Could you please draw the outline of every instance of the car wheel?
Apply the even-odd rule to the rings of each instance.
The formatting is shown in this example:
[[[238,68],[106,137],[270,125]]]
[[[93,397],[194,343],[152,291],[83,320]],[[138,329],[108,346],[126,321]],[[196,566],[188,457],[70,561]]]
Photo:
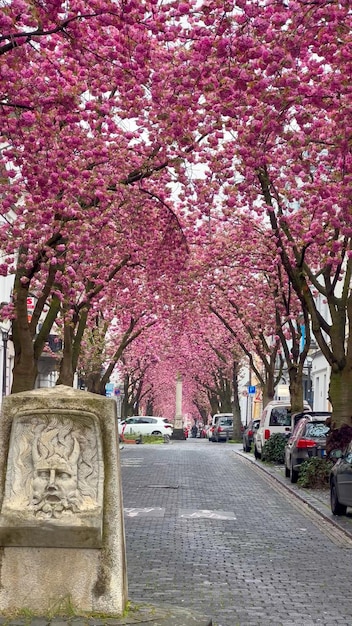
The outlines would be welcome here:
[[[153,431],[151,434],[154,436],[160,436],[163,434],[159,431]]]
[[[254,452],[255,459],[259,459],[261,458],[261,454],[258,451],[256,446],[255,445]]]
[[[285,477],[288,478],[290,477],[290,473],[291,473],[289,468],[285,465]]]
[[[250,452],[251,450],[251,446],[249,445],[248,444],[245,448],[245,452]]]
[[[338,501],[337,492],[336,486],[334,481],[331,482],[330,491],[330,496],[331,510],[333,514],[338,516],[345,515],[347,510],[347,506],[343,505]]]
[[[291,463],[290,477],[291,483],[297,483],[298,477],[299,476],[298,471],[293,468],[292,464]]]

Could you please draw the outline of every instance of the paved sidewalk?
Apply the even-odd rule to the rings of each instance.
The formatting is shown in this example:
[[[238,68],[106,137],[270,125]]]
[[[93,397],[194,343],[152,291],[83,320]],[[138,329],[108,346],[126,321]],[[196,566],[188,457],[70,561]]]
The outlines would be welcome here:
[[[330,502],[330,492],[329,488],[323,489],[311,489],[303,488],[296,484],[291,483],[289,479],[285,478],[283,465],[276,465],[256,460],[252,454],[243,452],[241,449],[234,449],[234,452],[244,458],[250,463],[275,480],[279,484],[283,486],[292,496],[299,499],[311,509],[320,514],[324,520],[345,534],[352,539],[352,514],[348,512],[346,516],[335,516],[331,513]]]

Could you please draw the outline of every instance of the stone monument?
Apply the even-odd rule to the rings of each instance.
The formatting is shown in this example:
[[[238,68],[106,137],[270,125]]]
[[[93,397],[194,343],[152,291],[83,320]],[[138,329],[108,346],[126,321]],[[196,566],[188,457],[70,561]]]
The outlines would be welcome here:
[[[127,601],[127,581],[122,496],[119,463],[116,405],[115,400],[63,386],[58,386],[52,389],[41,389],[15,394],[4,399],[0,428],[0,611],[5,612],[27,609],[35,613],[45,613],[69,599],[75,610],[88,613],[97,612],[109,615],[119,615],[124,611]]]
[[[176,407],[174,424],[173,439],[184,440],[185,438],[183,425],[182,402],[182,376],[178,373],[176,377]]]

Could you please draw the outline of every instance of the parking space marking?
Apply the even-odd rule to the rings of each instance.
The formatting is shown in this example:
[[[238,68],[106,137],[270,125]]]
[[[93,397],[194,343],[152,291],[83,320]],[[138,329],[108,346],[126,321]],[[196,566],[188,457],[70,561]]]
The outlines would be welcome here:
[[[155,507],[149,507],[145,508],[124,508],[124,512],[127,517],[147,517],[160,518],[164,517],[165,512],[165,508]]]
[[[148,485],[144,485],[145,488],[162,489],[179,489],[179,485],[159,484],[150,484]]]
[[[124,458],[120,460],[120,465],[124,467],[125,466],[139,466],[143,463],[143,459],[142,457],[130,458],[124,457]]]
[[[208,519],[225,520],[236,520],[236,517],[233,512],[210,510],[205,509],[205,510],[184,509],[180,510],[179,517],[186,519],[197,519],[204,518]]]

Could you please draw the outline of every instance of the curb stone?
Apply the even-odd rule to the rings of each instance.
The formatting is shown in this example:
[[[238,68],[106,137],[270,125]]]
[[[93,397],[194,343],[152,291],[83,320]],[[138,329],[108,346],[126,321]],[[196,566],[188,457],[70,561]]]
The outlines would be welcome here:
[[[295,497],[306,504],[310,508],[320,515],[327,522],[346,535],[347,538],[352,539],[352,515],[339,517],[329,513],[329,492],[328,490],[322,494],[320,490],[306,489],[298,486],[294,486],[287,482],[283,475],[280,476],[281,466],[268,466],[245,453],[240,450],[234,450],[235,453],[268,475]]]

